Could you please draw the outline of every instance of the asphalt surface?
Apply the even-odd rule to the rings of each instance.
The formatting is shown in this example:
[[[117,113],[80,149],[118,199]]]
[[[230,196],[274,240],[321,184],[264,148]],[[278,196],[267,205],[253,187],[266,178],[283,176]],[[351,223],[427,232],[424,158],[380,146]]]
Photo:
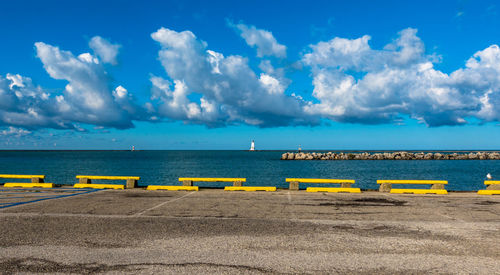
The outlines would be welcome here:
[[[65,189],[43,190],[14,190],[0,188],[0,225],[0,273],[125,273],[215,273],[230,274],[293,273],[392,274],[498,274],[500,270],[500,196],[480,196],[473,193],[451,193],[447,195],[402,195],[368,192],[357,194],[307,193],[303,191],[253,192],[225,192],[221,190],[203,190],[196,192],[129,190],[108,190],[89,193],[84,190]]]

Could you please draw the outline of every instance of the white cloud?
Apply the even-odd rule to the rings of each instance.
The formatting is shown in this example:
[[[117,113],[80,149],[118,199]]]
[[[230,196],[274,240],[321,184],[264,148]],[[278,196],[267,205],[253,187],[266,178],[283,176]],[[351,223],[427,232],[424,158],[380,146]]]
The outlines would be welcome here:
[[[113,94],[115,98],[115,99],[119,99],[126,98],[128,94],[128,92],[125,88],[120,85],[121,86],[119,86],[113,90]]]
[[[329,41],[310,46],[310,52],[304,55],[302,61],[312,69],[314,90],[313,95],[318,102],[309,104],[306,108],[307,113],[342,122],[371,123],[397,123],[402,115],[407,115],[432,126],[467,124],[467,118],[474,117],[486,121],[499,121],[500,113],[496,107],[500,101],[500,49],[495,45],[477,53],[467,61],[465,68],[457,70],[448,75],[434,68],[433,63],[435,56],[425,54],[424,44],[416,35],[416,29],[405,29],[399,33],[398,38],[380,50],[372,49],[368,44],[370,37],[366,36],[356,39],[335,38]]]
[[[23,77],[18,74],[15,75],[11,74],[7,74],[6,79],[11,81],[10,85],[9,83],[9,88],[12,89],[15,87],[23,88],[25,87],[23,83]]]
[[[7,74],[6,78],[0,75],[0,126],[8,126],[28,128],[73,128],[71,124],[60,116],[58,102],[52,98],[39,87],[35,86],[30,78],[24,77],[20,75]]]
[[[128,98],[115,98],[109,88],[110,81],[106,72],[97,58],[88,53],[84,53],[76,57],[70,52],[61,50],[57,47],[52,46],[39,41],[35,45],[37,51],[37,55],[43,63],[44,67],[51,77],[55,79],[60,79],[68,81],[63,94],[64,97],[59,99],[61,105],[67,104],[71,106],[68,113],[64,115],[68,120],[81,122],[96,125],[119,128],[128,128],[133,126],[131,120],[132,118],[130,112],[121,107],[132,104]]]
[[[61,91],[53,92],[44,91],[40,86],[35,86],[30,78],[15,74],[8,74],[4,77],[0,75],[0,126],[8,126],[29,129],[47,128],[62,129],[70,129],[78,131],[86,131],[78,124],[83,123],[104,127],[111,127],[121,129],[133,127],[132,120],[143,120],[146,116],[146,111],[137,105],[131,94],[122,85],[111,91],[109,87],[112,83],[98,58],[86,52],[75,57],[71,52],[61,50],[56,47],[38,41],[35,45],[38,57],[42,62],[47,72],[52,78],[65,80],[69,83]]]
[[[10,126],[6,129],[0,131],[0,136],[20,137],[28,135],[29,135],[33,132],[27,130]]]
[[[275,56],[281,58],[286,58],[286,46],[278,43],[276,39],[271,32],[262,29],[258,29],[252,25],[249,26],[241,23],[239,24],[235,24],[229,21],[228,20],[228,25],[236,30],[249,46],[257,48],[257,57],[271,56]]]
[[[188,88],[184,82],[180,80],[175,80],[173,85],[167,80],[160,77],[152,76],[150,79],[153,85],[152,94],[152,100],[159,99],[162,104],[159,104],[158,113],[163,116],[176,120],[188,120],[192,122],[204,124],[213,124],[217,123],[218,110],[212,107],[213,104],[208,103],[206,99],[202,98],[202,104],[198,104],[190,101],[187,97],[189,93]],[[173,90],[169,89],[173,86]]]
[[[117,57],[119,50],[122,46],[118,44],[113,44],[111,43],[107,40],[99,36],[95,36],[89,41],[89,46],[99,58],[102,62],[109,63],[113,65],[117,65]]]
[[[173,84],[168,80],[156,76],[150,77],[153,85],[153,100],[159,100],[159,115],[188,122],[205,124],[212,127],[238,123],[244,123],[264,127],[316,123],[315,119],[303,113],[303,101],[284,93],[287,85],[271,75],[263,73],[259,76],[250,68],[246,59],[240,56],[226,56],[212,50],[207,50],[207,44],[199,39],[190,31],[177,32],[166,28],[162,28],[151,35],[154,40],[160,43],[161,47],[159,58]]]
[[[259,80],[263,86],[267,89],[269,93],[274,94],[283,94],[285,89],[285,88],[279,80],[271,76],[264,73],[262,73],[259,79]]]
[[[247,124],[269,127],[283,125],[314,124],[325,118],[340,122],[370,124],[387,123],[400,124],[402,116],[407,116],[432,126],[467,124],[471,117],[485,122],[500,120],[500,113],[496,107],[500,102],[500,51],[497,45],[493,45],[471,57],[463,68],[448,74],[435,69],[433,64],[440,59],[434,54],[426,54],[424,43],[417,35],[417,30],[409,28],[399,32],[397,38],[381,49],[373,49],[369,44],[371,37],[366,35],[356,39],[336,38],[310,46],[310,50],[302,56],[302,63],[311,69],[314,89],[311,96],[315,100],[307,101],[287,90],[290,80],[286,78],[283,68],[274,68],[269,60],[262,60],[259,67],[262,71],[258,76],[247,64],[247,60],[239,56],[229,56],[207,49],[207,44],[188,31],[178,32],[163,28],[151,35],[162,47],[159,58],[173,83],[163,78],[152,77],[154,97],[161,102],[158,110],[161,116],[190,122],[216,126],[242,122]]]
[[[297,94],[289,88],[291,81],[286,74],[288,67],[275,67],[271,60],[261,59],[257,71],[251,68],[247,59],[238,55],[228,55],[209,49],[207,43],[199,39],[190,31],[177,32],[163,27],[150,35],[160,46],[158,58],[166,72],[165,77],[151,75],[151,100],[142,107],[126,87],[113,82],[102,64],[116,61],[116,54],[98,50],[110,46],[118,52],[118,48],[99,37],[91,40],[102,42],[104,46],[92,46],[95,54],[83,53],[78,55],[41,42],[35,43],[37,54],[51,78],[67,81],[66,85],[58,91],[49,92],[34,84],[30,78],[17,74],[0,75],[0,135],[23,135],[21,130],[29,132],[41,128],[68,129],[85,132],[86,124],[102,128],[126,129],[132,127],[134,119],[151,121],[176,120],[215,127],[237,124],[246,124],[264,127],[299,125],[317,125],[323,118],[341,122],[369,124],[386,123],[401,124],[403,116],[415,119],[430,126],[467,124],[472,120],[479,123],[500,120],[500,47],[494,45],[477,52],[467,60],[464,67],[448,73],[437,70],[435,66],[440,56],[426,53],[424,43],[417,35],[417,30],[411,28],[400,31],[395,39],[380,49],[374,49],[369,44],[371,37],[367,35],[352,40],[338,37],[309,46],[299,62],[291,63],[310,70],[314,88],[311,94]],[[252,36],[259,56],[272,55],[285,57],[286,47],[279,47],[271,32],[266,32],[270,35]],[[245,30],[254,33],[267,33],[252,26],[234,25],[243,34]],[[261,44],[261,37],[273,38]]]

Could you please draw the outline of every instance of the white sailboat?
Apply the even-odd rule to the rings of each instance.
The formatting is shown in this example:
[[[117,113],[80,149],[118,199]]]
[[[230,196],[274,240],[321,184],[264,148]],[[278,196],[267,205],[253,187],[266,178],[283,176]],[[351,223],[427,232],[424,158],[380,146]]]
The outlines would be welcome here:
[[[254,140],[252,140],[250,150],[248,151],[255,151],[255,144]]]

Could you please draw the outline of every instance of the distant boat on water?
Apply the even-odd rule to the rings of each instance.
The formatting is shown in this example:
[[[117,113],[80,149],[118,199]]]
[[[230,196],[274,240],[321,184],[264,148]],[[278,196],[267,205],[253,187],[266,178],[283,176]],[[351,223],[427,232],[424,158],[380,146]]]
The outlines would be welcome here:
[[[255,144],[254,140],[252,140],[250,149],[248,150],[251,151],[255,151]]]

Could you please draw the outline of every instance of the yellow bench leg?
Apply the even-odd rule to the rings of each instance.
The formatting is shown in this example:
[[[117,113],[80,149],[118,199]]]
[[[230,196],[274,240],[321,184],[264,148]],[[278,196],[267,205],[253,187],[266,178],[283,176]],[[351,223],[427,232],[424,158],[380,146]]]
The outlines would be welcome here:
[[[52,183],[6,183],[5,182],[4,187],[8,187],[13,188],[11,187],[28,188],[53,188],[55,185]]]
[[[276,191],[276,187],[272,187],[256,186],[227,186],[223,189],[226,191],[261,191],[272,192]]]
[[[159,190],[178,191],[199,191],[199,187],[197,186],[169,186],[153,185],[149,185],[147,188],[147,190]]]
[[[124,189],[124,185],[112,184],[83,184],[77,183],[79,184],[74,184],[73,188],[84,188],[101,189]]]
[[[360,188],[355,188],[329,187],[308,187],[306,190],[306,192],[325,192],[344,193],[361,193],[361,192]]]
[[[479,190],[477,193],[477,194],[482,195],[500,195],[500,190]]]
[[[448,194],[447,190],[443,189],[391,189],[390,193],[397,194],[436,194],[443,195]]]

